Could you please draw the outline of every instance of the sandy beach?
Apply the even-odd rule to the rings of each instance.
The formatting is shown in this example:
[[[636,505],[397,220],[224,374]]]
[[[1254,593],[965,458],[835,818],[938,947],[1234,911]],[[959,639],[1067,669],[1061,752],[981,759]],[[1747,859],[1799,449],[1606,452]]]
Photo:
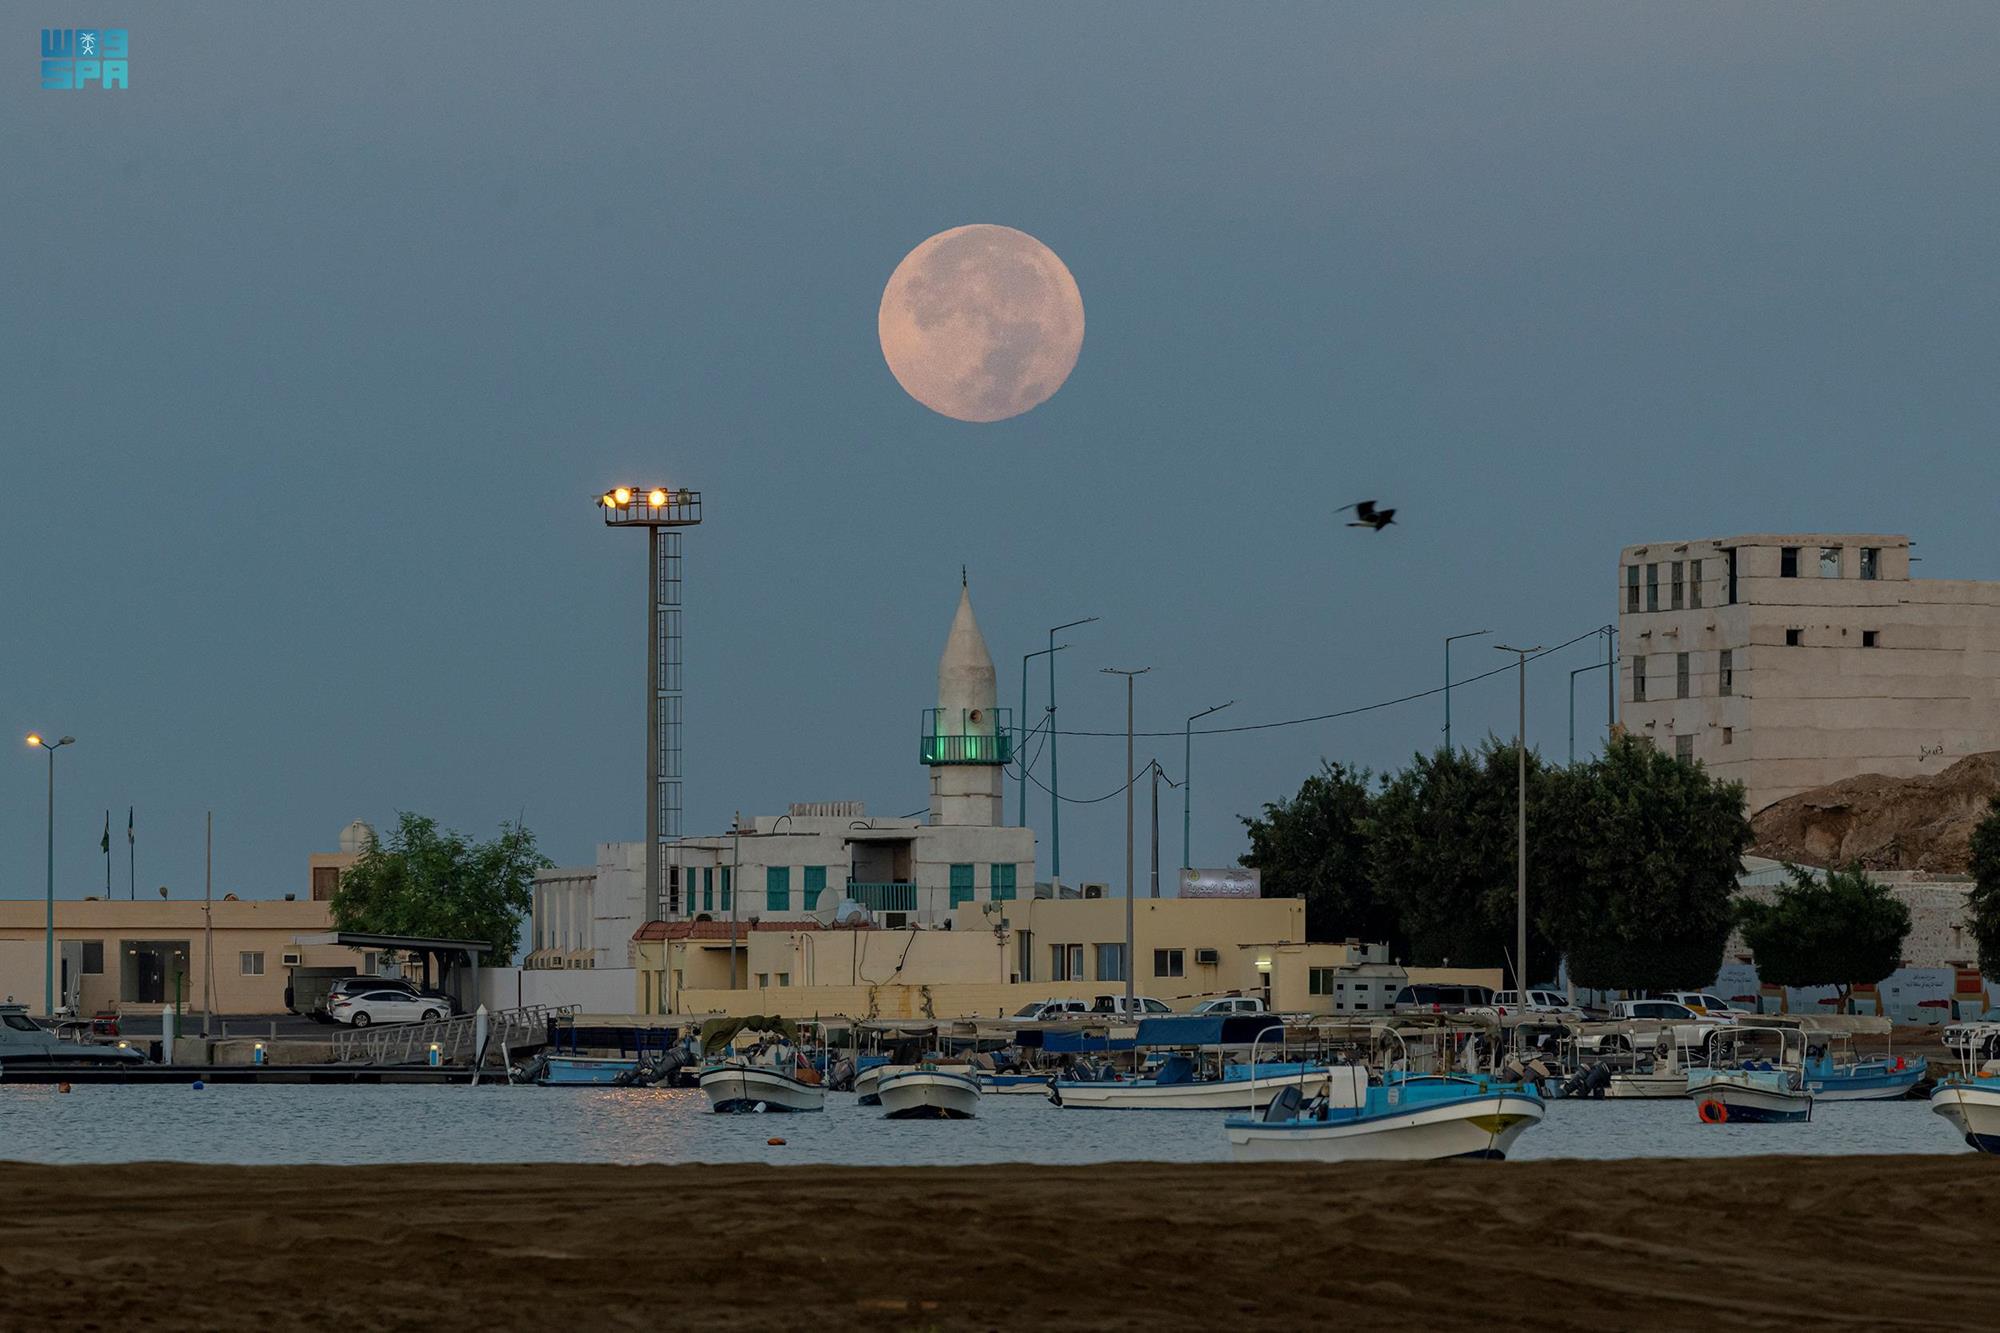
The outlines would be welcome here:
[[[1966,1157],[1780,1158],[1298,1167],[1166,1166],[906,1168],[533,1166],[277,1167],[0,1165],[0,1328],[485,1328],[922,1329],[1403,1328],[1526,1329],[1994,1326],[2000,1275],[1986,1259],[2000,1244],[2000,1162]]]

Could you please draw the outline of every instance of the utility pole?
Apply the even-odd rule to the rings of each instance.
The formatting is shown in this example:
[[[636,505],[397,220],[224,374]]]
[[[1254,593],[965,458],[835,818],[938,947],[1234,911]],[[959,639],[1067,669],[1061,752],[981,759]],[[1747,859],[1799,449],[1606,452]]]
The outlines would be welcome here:
[[[730,919],[730,957],[729,986],[732,991],[736,988],[738,979],[737,956],[737,930],[738,910],[737,905],[742,887],[740,883],[740,833],[741,817],[739,809],[734,815],[732,826],[732,865],[730,873],[729,897]]]
[[[1127,768],[1127,782],[1125,786],[1126,824],[1126,880],[1125,996],[1129,1015],[1135,997],[1133,961],[1135,926],[1134,788],[1136,784],[1134,733],[1134,683],[1137,675],[1149,672],[1148,668],[1130,669],[1103,668],[1102,673],[1124,676],[1128,685]]]
[[[1186,721],[1184,729],[1183,810],[1183,847],[1182,870],[1191,868],[1190,850],[1191,838],[1190,794],[1191,790],[1191,746],[1192,722],[1232,706],[1236,701],[1232,700],[1224,704],[1212,707],[1190,716]]]
[[[1048,655],[1065,648],[1069,645],[1056,645],[1049,648],[1025,654],[1023,658],[1023,673],[1021,681],[1021,710],[1018,715],[1017,728],[1018,742],[1015,758],[1019,770],[1018,787],[1018,815],[1020,826],[1027,827],[1027,798],[1028,768],[1025,752],[1028,729],[1026,721],[1028,693],[1027,688],[1027,676],[1030,662],[1036,657]]]
[[[73,736],[64,736],[51,743],[38,733],[30,733],[26,738],[28,744],[42,748],[47,752],[48,764],[47,797],[47,865],[45,930],[44,1017],[53,1018],[56,1009],[55,998],[56,989],[54,887],[54,811],[55,751],[76,741]]]
[[[1055,636],[1059,631],[1094,622],[1100,618],[1093,616],[1054,627],[1049,630],[1049,702],[1047,715],[1050,725],[1050,735],[1048,739],[1050,763],[1050,786],[1052,882],[1060,885],[1060,805],[1057,748],[1058,731],[1055,686]]]
[[[213,962],[212,905],[212,810],[207,813],[206,836],[206,859],[204,901],[204,975],[203,997],[204,1011],[203,1037],[209,1037],[213,1021],[212,994],[214,971]]]
[[[1159,798],[1158,787],[1161,770],[1155,759],[1150,763],[1151,781],[1151,849],[1150,872],[1150,896],[1154,899],[1160,898],[1159,817]]]
[[[1447,753],[1451,752],[1451,722],[1450,703],[1451,683],[1450,660],[1450,646],[1455,640],[1489,634],[1490,630],[1483,629],[1447,636],[1444,641],[1445,657],[1445,672],[1444,705],[1445,711],[1444,742]]]
[[[1529,654],[1540,652],[1540,647],[1520,648],[1495,645],[1498,651],[1517,653],[1519,673],[1519,718],[1517,734],[1517,808],[1518,830],[1517,853],[1517,951],[1514,959],[1517,1003],[1525,1009],[1528,995],[1527,847],[1525,729],[1525,663]]]

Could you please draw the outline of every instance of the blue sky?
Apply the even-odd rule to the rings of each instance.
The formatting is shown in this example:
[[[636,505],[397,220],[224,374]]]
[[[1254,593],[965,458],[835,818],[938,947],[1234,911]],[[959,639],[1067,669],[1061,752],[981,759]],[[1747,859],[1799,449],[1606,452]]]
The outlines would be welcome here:
[[[218,888],[261,897],[305,888],[304,862],[350,819],[417,809],[474,832],[521,813],[560,862],[642,830],[643,542],[600,526],[589,497],[620,479],[700,488],[709,522],[688,539],[690,830],[798,800],[859,799],[888,815],[925,804],[915,740],[964,564],[1012,708],[1020,659],[1056,622],[1099,614],[1060,658],[1065,727],[1119,727],[1123,689],[1097,667],[1139,665],[1142,729],[1234,697],[1237,724],[1332,710],[1438,683],[1443,634],[1489,626],[1503,640],[1557,642],[1612,617],[1616,550],[1626,542],[1788,528],[1908,531],[1930,577],[2000,577],[1993,527],[2000,15],[1989,5],[1013,5],[481,6],[475,17],[403,6],[16,6],[0,99],[5,342],[0,697],[13,727],[77,735],[60,760],[60,892],[101,890],[100,821],[139,806],[141,891],[200,892],[202,812],[216,811]],[[1089,332],[1068,386],[1027,416],[987,426],[947,421],[902,394],[876,347],[875,312],[887,274],[925,236],[972,221],[1025,229],[1060,254],[1082,287]],[[1195,861],[1226,864],[1243,846],[1235,815],[1292,789],[1323,755],[1382,768],[1439,739],[1436,700],[1328,724],[1207,739],[1196,750]],[[41,92],[34,77],[36,28],[101,21],[131,28],[130,91]],[[25,747],[0,775],[0,897],[41,893],[44,766]],[[1064,812],[1065,875],[1121,878],[1122,802]],[[1588,643],[1535,670],[1530,740],[1562,753],[1569,668],[1591,661]],[[1061,745],[1064,791],[1099,796],[1123,781],[1123,743],[1076,736]],[[1454,696],[1460,738],[1512,730],[1512,681],[1490,680]],[[1381,537],[1340,528],[1335,506],[1371,495],[1403,511]],[[1162,842],[1177,860],[1178,799],[1167,799]],[[1601,717],[1601,678],[1583,676],[1586,718]],[[1153,746],[1178,777],[1179,739]]]

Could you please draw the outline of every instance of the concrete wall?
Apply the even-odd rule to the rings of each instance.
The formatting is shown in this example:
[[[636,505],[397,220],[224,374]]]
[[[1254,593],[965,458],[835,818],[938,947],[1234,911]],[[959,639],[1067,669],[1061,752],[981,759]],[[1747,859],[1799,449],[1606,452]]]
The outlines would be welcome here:
[[[1304,902],[1292,899],[1140,899],[1134,902],[1135,979],[1138,992],[1171,1001],[1227,993],[1262,994],[1265,976],[1257,964],[1270,961],[1272,945],[1305,941]],[[1081,945],[1085,979],[1122,990],[1122,983],[1099,976],[1099,945],[1122,945],[1125,937],[1125,898],[1094,899],[1028,899],[995,905],[960,907],[953,919],[958,931],[989,934],[1003,921],[1010,933],[1009,976],[1031,986],[1055,981],[1054,949]],[[1213,949],[1218,959],[1212,964],[1199,961],[1199,950]],[[1171,975],[1172,952],[1179,951],[1180,975]]]
[[[625,1015],[635,1012],[635,997],[639,983],[639,973],[633,968],[527,969],[511,968],[481,969],[479,1001],[492,1010],[530,1005],[576,1005],[581,1013],[596,1015]]]
[[[1722,778],[1745,783],[1751,812],[1803,789],[1868,772],[1910,777],[1939,770],[1968,754],[2000,748],[2000,583],[1910,579],[1908,541],[1903,535],[1801,533],[1757,535],[1626,547],[1619,558],[1620,718],[1627,730],[1674,754],[1681,738],[1690,738],[1693,756]],[[1860,578],[1862,550],[1879,551],[1876,579]],[[1837,576],[1822,575],[1819,556],[1823,547],[1837,548]],[[1797,577],[1781,577],[1782,550],[1798,547]],[[1685,653],[1690,671],[1687,698],[1678,697],[1678,662]],[[1641,609],[1629,611],[1628,578],[1638,570]],[[1728,602],[1728,553],[1737,559],[1737,600]],[[1722,695],[1721,655],[1732,656],[1731,694]],[[1660,610],[1649,611],[1648,570],[1657,574]],[[1634,699],[1638,658],[1645,662],[1646,700]],[[1673,607],[1672,568],[1683,568],[1681,606]],[[1702,565],[1699,583],[1691,577],[1695,560]],[[1799,644],[1787,644],[1787,631],[1798,631]]]

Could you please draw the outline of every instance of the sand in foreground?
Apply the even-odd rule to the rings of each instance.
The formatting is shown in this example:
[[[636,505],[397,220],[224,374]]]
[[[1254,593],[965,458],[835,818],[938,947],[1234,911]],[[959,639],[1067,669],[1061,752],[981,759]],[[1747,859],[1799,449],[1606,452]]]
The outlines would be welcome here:
[[[2000,1309],[2000,1161],[1964,1156],[1311,1167],[1144,1165],[967,1168],[443,1166],[398,1167],[0,1166],[0,1328],[421,1329],[482,1328],[916,1329],[1723,1328],[1994,1326]]]

